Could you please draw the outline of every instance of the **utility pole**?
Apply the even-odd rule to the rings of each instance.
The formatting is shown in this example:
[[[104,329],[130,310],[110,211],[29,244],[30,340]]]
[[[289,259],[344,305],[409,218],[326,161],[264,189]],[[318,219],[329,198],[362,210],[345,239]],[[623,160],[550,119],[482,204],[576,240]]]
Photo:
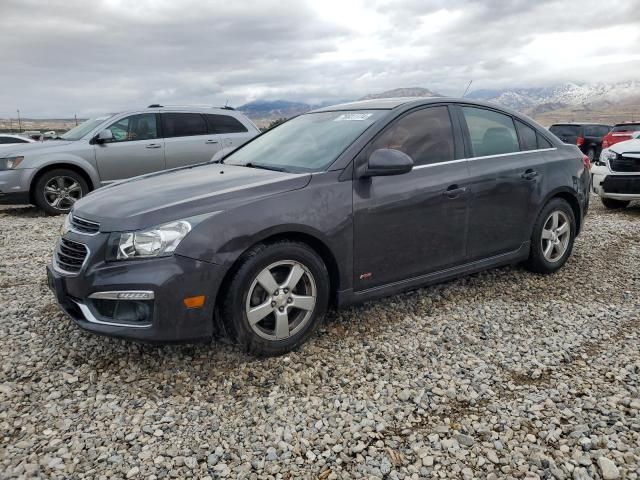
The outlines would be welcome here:
[[[20,111],[21,110],[17,109],[18,118],[19,128],[19,133],[23,132],[22,131],[21,122]]]
[[[77,119],[77,114],[74,114],[75,126],[79,125],[78,124]]]

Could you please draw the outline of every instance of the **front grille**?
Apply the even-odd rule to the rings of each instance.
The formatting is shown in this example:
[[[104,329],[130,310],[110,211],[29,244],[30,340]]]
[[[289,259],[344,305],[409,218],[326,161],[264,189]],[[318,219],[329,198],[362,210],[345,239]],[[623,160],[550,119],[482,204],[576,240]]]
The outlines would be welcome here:
[[[63,238],[61,238],[55,250],[54,256],[56,264],[59,270],[70,273],[78,273],[81,269],[84,262],[88,254],[88,250],[86,246],[80,243]]]
[[[621,172],[640,172],[640,158],[635,158],[622,155],[618,155],[614,160],[610,160],[610,166],[612,171]]]
[[[640,194],[640,175],[614,176],[611,175],[607,176],[602,184],[603,189],[605,193],[618,194]]]
[[[99,232],[99,224],[95,222],[90,221],[74,216],[72,213],[70,216],[70,224],[73,230],[80,233],[91,234],[89,235],[95,234]]]

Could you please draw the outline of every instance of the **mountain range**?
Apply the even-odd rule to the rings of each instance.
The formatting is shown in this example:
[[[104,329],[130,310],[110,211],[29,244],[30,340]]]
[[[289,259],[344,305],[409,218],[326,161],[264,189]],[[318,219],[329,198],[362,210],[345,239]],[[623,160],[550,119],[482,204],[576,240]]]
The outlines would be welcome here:
[[[624,82],[604,83],[581,83],[571,82],[543,87],[531,87],[495,89],[481,89],[469,92],[467,98],[489,101],[505,106],[529,115],[544,124],[548,124],[559,121],[591,121],[615,123],[640,117],[640,81],[633,80]],[[311,104],[281,100],[270,101],[258,100],[237,108],[258,123],[264,124],[279,118],[288,118],[330,104],[341,103],[340,101]],[[418,87],[403,87],[379,93],[372,93],[362,96],[360,100],[397,97],[438,97],[443,95],[430,89]]]

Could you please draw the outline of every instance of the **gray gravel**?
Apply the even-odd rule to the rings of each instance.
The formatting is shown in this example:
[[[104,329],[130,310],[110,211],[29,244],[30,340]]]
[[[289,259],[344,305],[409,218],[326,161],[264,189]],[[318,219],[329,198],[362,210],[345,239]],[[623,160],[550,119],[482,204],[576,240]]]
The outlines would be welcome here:
[[[32,208],[0,209],[0,476],[30,478],[264,478],[482,478],[631,479],[640,478],[640,205],[621,212],[607,212],[594,200],[584,234],[577,240],[573,257],[561,273],[538,277],[519,268],[504,268],[331,314],[326,326],[299,351],[280,358],[258,361],[225,344],[152,347],[88,334],[75,327],[59,310],[45,284],[44,270],[62,219],[45,217]]]

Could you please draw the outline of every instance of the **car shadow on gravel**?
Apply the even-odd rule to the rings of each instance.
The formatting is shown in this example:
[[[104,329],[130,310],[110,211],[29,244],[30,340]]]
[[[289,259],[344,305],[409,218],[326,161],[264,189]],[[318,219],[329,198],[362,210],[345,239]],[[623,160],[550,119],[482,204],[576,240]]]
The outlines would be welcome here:
[[[38,218],[44,217],[48,217],[48,215],[38,208],[34,206],[0,206],[0,215],[5,215],[13,217]]]

